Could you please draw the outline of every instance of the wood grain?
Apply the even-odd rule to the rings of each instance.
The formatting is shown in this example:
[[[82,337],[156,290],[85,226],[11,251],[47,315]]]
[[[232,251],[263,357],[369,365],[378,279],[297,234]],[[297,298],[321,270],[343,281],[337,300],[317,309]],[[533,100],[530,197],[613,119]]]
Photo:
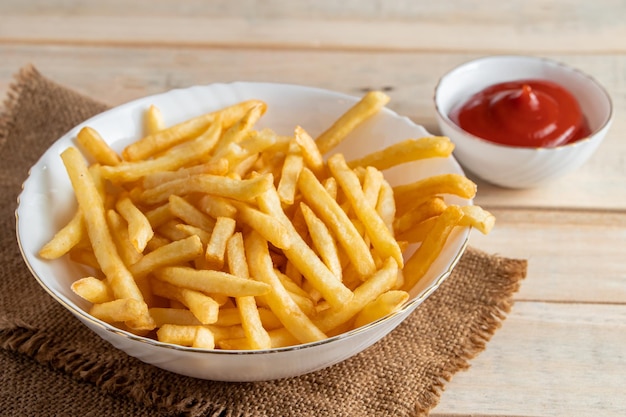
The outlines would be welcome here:
[[[624,416],[626,398],[623,394],[626,334],[626,122],[622,116],[626,109],[626,1],[591,2],[579,0],[514,0],[510,1],[456,0],[441,2],[363,0],[292,2],[281,0],[187,0],[183,2],[152,0],[91,2],[75,0],[0,1],[0,96],[5,96],[13,75],[24,65],[33,64],[47,76],[112,106],[140,97],[190,85],[241,80],[303,84],[359,95],[370,89],[384,89],[392,98],[389,107],[438,134],[432,99],[438,77],[462,62],[488,54],[530,54],[548,57],[575,66],[599,80],[612,95],[616,117],[607,138],[587,164],[564,179],[530,190],[507,190],[484,183],[468,173],[479,185],[477,201],[498,216],[495,230],[487,237],[474,232],[470,244],[491,253],[528,259],[528,275],[515,299],[513,310],[482,354],[472,360],[470,369],[453,377],[432,415],[437,417],[560,416]]]
[[[626,331],[626,306],[619,305],[529,303],[521,302],[514,306],[513,313],[489,343],[486,350],[473,360],[469,371],[457,374],[448,386],[440,404],[434,411],[433,416],[447,413],[468,416],[560,416],[577,417],[600,416],[620,416],[624,413],[623,390],[623,371],[626,367],[626,357],[623,352],[624,335]]]
[[[328,0],[305,5],[292,2],[250,0],[242,2],[186,2],[182,5],[172,2],[133,1],[131,6],[119,0],[112,2],[87,2],[55,0],[51,2],[37,1],[19,7],[13,2],[6,2],[0,33],[0,41],[116,45],[246,46],[280,48],[358,50],[435,51],[460,52],[470,50],[485,53],[514,52],[617,53],[626,51],[626,30],[618,16],[626,11],[626,5],[618,0],[603,3],[604,7],[580,1],[574,6],[565,0],[549,2],[516,0],[505,5],[494,2],[487,4],[479,0],[447,2],[446,7],[430,2],[392,1],[336,2]]]

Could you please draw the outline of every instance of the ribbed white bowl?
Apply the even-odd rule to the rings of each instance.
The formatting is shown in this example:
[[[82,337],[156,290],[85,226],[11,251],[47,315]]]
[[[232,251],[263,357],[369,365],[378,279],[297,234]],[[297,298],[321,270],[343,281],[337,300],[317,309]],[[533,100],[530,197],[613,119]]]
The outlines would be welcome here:
[[[596,80],[578,70],[557,62],[541,58],[520,56],[492,56],[468,62],[454,69],[442,77],[436,87],[434,99],[439,126],[443,134],[449,137],[455,144],[455,156],[464,167],[486,181],[505,187],[514,188],[529,188],[562,176],[574,171],[584,164],[600,145],[611,125],[613,116],[611,97]],[[554,148],[526,148],[496,144],[482,139],[466,132],[453,122],[449,117],[451,110],[474,94],[493,84],[519,79],[542,79],[556,82],[571,92],[578,101],[590,125],[592,133],[589,137],[570,144]]]
[[[450,238],[441,254],[425,277],[411,292],[411,298],[401,311],[356,330],[319,342],[286,348],[255,351],[206,350],[177,346],[134,335],[116,328],[87,314],[88,305],[70,290],[72,281],[90,274],[88,270],[64,258],[48,262],[37,256],[38,250],[72,217],[76,205],[70,183],[59,155],[74,142],[75,134],[85,125],[93,127],[118,151],[141,134],[143,113],[152,103],[160,108],[168,125],[247,99],[261,99],[267,102],[268,108],[258,127],[269,127],[281,134],[292,134],[295,125],[301,125],[314,136],[320,133],[359,98],[324,90],[292,85],[241,82],[230,84],[216,84],[177,90],[137,100],[103,113],[74,128],[55,143],[31,169],[29,178],[25,181],[16,213],[18,241],[24,258],[33,275],[47,292],[93,331],[116,347],[143,361],[173,372],[198,378],[228,381],[256,381],[296,376],[335,364],[361,351],[381,339],[397,326],[435,290],[449,274],[466,247],[470,230],[462,227]],[[385,109],[356,130],[338,149],[350,159],[408,138],[429,135],[423,128],[389,110]],[[407,183],[429,175],[449,172],[463,174],[462,170],[453,157],[412,163],[389,170],[386,177],[394,184]],[[450,203],[469,204],[466,200],[450,199]]]

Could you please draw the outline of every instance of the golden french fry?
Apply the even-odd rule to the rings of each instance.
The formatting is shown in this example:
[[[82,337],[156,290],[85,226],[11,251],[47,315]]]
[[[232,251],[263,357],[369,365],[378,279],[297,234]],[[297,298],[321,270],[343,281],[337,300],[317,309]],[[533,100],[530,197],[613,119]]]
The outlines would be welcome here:
[[[364,177],[362,181],[362,187],[363,193],[365,200],[371,207],[376,208],[384,179],[382,172],[377,169],[373,167],[365,167]]]
[[[167,152],[153,159],[128,162],[123,162],[115,166],[101,166],[101,172],[103,177],[117,183],[122,183],[135,181],[149,174],[159,171],[173,171],[192,163],[202,162],[211,151],[219,138],[221,133],[221,126],[215,124],[210,126],[208,130],[200,136],[194,140],[173,148]]]
[[[83,239],[86,233],[83,215],[79,209],[68,223],[63,228],[58,231],[50,241],[43,246],[38,255],[45,259],[56,259],[66,254]]]
[[[280,220],[286,228],[291,237],[292,245],[283,251],[288,260],[294,264],[302,274],[315,288],[321,292],[326,300],[333,305],[340,305],[352,298],[352,292],[339,281],[301,237],[288,219],[283,211],[276,190],[271,187],[268,191],[259,196],[258,202],[262,210]],[[311,172],[306,169],[302,173],[306,171]]]
[[[231,297],[225,294],[216,292],[208,292],[204,294],[208,295],[216,301],[220,307],[220,309],[225,308],[233,308],[235,307],[233,302],[232,301]]]
[[[106,211],[107,218],[107,222],[109,226],[111,234],[115,242],[120,256],[126,266],[132,265],[141,259],[142,255],[131,242],[126,221],[116,211],[111,209]]]
[[[352,169],[359,166],[371,166],[381,171],[404,163],[423,159],[439,157],[447,157],[451,155],[455,145],[446,137],[437,137],[433,136],[416,139],[409,139],[399,142],[381,150],[369,154],[361,158],[349,161],[348,164]]]
[[[85,265],[90,267],[96,270],[100,270],[100,266],[98,262],[92,249],[90,248],[75,247],[70,249],[69,256],[70,260],[79,264]]]
[[[397,207],[398,207],[398,216],[414,207],[417,202],[418,204],[431,197],[444,194],[452,194],[463,198],[470,199],[474,197],[477,189],[476,184],[464,176],[459,174],[442,174],[425,178],[409,184],[397,186],[393,188]]]
[[[176,286],[160,280],[155,279],[150,282],[152,290],[155,295],[180,302],[191,311],[194,316],[203,324],[211,324],[217,321],[219,313],[219,304],[211,297],[201,292]]]
[[[160,109],[154,105],[151,105],[146,112],[144,116],[144,128],[146,136],[154,134],[163,130],[166,128]]]
[[[253,296],[245,296],[241,297],[237,297],[236,301],[242,327],[249,345],[253,349],[266,349],[271,348],[271,341],[268,334],[263,325],[262,318],[255,299]],[[227,260],[229,269],[232,274],[241,278],[249,278],[249,271],[245,251],[243,237],[241,233],[236,233],[227,241]]]
[[[282,324],[275,314],[268,308],[258,306],[257,310],[262,324],[262,327],[268,331],[282,327]]]
[[[189,326],[201,325],[200,321],[195,317],[191,311],[185,308],[174,308],[154,307],[149,309],[149,313],[155,322],[157,327],[161,327],[165,324],[171,324]]]
[[[166,324],[165,324],[157,330],[157,339],[162,342],[186,346],[192,346],[196,333],[196,326]]]
[[[251,345],[249,340],[245,337],[241,338],[229,339],[222,339],[216,342],[219,349],[226,350],[250,350],[255,349]]]
[[[193,205],[183,198],[176,195],[171,195],[169,198],[169,206],[170,210],[174,215],[188,224],[199,228],[208,232],[211,232],[215,226],[216,221],[202,212]]]
[[[145,255],[137,262],[129,267],[133,275],[138,277],[145,276],[159,268],[171,265],[178,265],[195,259],[202,256],[204,248],[199,237],[194,235],[181,240],[172,242],[153,251]]]
[[[262,156],[272,156],[278,154],[287,154],[289,146],[294,137],[291,136],[279,135],[273,130],[269,128],[264,128],[255,132],[256,135],[265,135],[272,136],[274,140],[273,145],[267,149]]]
[[[311,318],[316,315],[317,311],[314,303],[312,299],[308,295],[304,296],[299,293],[295,293],[290,291],[286,289],[288,294],[300,309],[306,316]]]
[[[157,332],[157,339],[162,342],[199,348],[213,349],[215,346],[215,341],[212,333],[208,328],[201,326],[166,324],[164,324]]]
[[[376,210],[379,215],[391,233],[395,234],[393,225],[396,215],[396,209],[395,200],[392,187],[387,181],[383,179],[380,190],[378,200],[376,204]]]
[[[293,295],[300,297],[311,299],[309,293],[305,290],[297,283],[291,279],[291,277],[284,273],[279,270],[280,269],[275,268],[274,270],[277,276],[287,291]]]
[[[98,304],[93,304],[89,312],[92,316],[109,323],[133,321],[144,314],[145,304],[141,301],[134,299],[118,299]]]
[[[194,236],[194,235],[199,237],[202,243],[203,247],[207,246],[211,238],[211,234],[212,233],[198,227],[180,223],[174,226],[179,230],[185,233],[189,236]]]
[[[369,323],[371,323],[392,313],[399,310],[409,298],[409,294],[405,291],[391,290],[380,294],[375,300],[368,303],[356,316],[354,322],[354,327],[357,328]]]
[[[269,285],[270,291],[264,297],[272,310],[287,329],[302,343],[312,342],[325,339],[326,335],[318,329],[302,311],[292,299],[276,275],[273,268],[266,241],[261,235],[253,231],[244,238],[245,249],[249,265],[254,266],[255,274],[255,278]]]
[[[105,216],[105,212],[101,197],[89,172],[85,161],[77,149],[70,147],[63,152],[61,156],[69,175],[80,208],[83,214],[88,233],[98,262],[109,283],[116,298],[138,300],[142,306],[139,316],[130,319],[127,323],[130,327],[140,330],[152,330],[155,325],[148,313],[148,307],[143,301],[143,297],[132,275],[119,256],[108,227]]]
[[[324,180],[322,184],[324,188],[328,193],[331,198],[335,200],[338,200],[337,195],[338,197],[338,186],[336,181],[334,177],[329,177],[325,179]]]
[[[158,228],[162,225],[174,219],[175,217],[171,210],[170,211],[169,203],[166,203],[144,213],[149,222],[153,230]]]
[[[243,329],[241,325],[225,326],[220,326],[213,324],[203,326],[207,328],[213,333],[216,343],[226,340],[235,339],[245,338],[246,337]]]
[[[167,238],[156,233],[153,237],[148,243],[146,250],[147,253],[151,252],[167,244],[171,243],[171,240]]]
[[[456,227],[463,216],[463,212],[457,205],[450,205],[444,211],[436,220],[430,232],[406,263],[403,272],[405,281],[402,290],[409,292],[426,273],[434,261],[438,256],[455,226]]]
[[[292,245],[292,237],[284,224],[275,216],[267,214],[243,204],[238,204],[237,207],[239,215],[237,219],[255,230],[276,247],[282,249],[289,249]]]
[[[337,327],[349,321],[369,303],[374,300],[382,293],[391,289],[396,282],[399,269],[397,264],[393,258],[389,257],[384,263],[383,267],[354,290],[354,297],[348,302],[341,306],[334,306],[324,311],[320,312],[314,322],[323,332],[328,332]]]
[[[228,172],[229,166],[228,162],[224,159],[218,159],[217,161],[204,163],[199,165],[195,165],[190,167],[184,167],[174,171],[154,171],[144,176],[142,183],[143,187],[146,189],[152,188],[160,184],[167,182],[191,177],[191,176],[203,174],[224,175]]]
[[[148,242],[153,236],[154,232],[150,223],[142,211],[138,209],[128,197],[124,197],[117,201],[116,208],[119,214],[125,219],[128,224],[128,233],[130,241],[138,252],[143,252]]]
[[[94,185],[96,189],[100,195],[106,209],[111,207],[111,204],[107,204],[107,200],[110,196],[107,194],[106,189],[107,188],[106,181],[101,174],[101,164],[96,163],[88,167],[88,170],[93,180]]]
[[[153,272],[157,279],[179,287],[186,288],[207,293],[216,293],[234,297],[249,296],[257,296],[267,294],[270,290],[268,284],[250,279],[239,277],[225,272],[213,270],[198,270],[188,267],[164,267]]]
[[[134,161],[146,159],[176,145],[198,136],[204,132],[212,125],[219,125],[220,129],[228,127],[243,116],[252,106],[258,105],[259,100],[250,100],[233,105],[220,110],[193,118],[147,136],[126,147],[122,154],[125,159],[129,161]],[[213,122],[219,119],[218,123]]]
[[[271,342],[271,348],[277,348],[290,346],[298,344],[298,341],[285,327],[272,330],[268,332]]]
[[[338,204],[336,200],[332,198],[310,170],[304,168],[299,178],[299,189],[303,195],[308,204],[325,223],[329,229],[333,232],[334,236],[342,247],[361,276],[367,277],[375,273],[376,267],[368,246],[364,242],[360,234],[346,214]]]
[[[463,216],[459,223],[460,226],[470,226],[477,229],[484,234],[488,234],[493,228],[495,224],[495,217],[489,212],[479,206],[471,205],[461,207],[464,215]]]
[[[238,325],[240,325],[242,322],[239,308],[237,306],[231,307],[226,307],[222,306],[220,309],[218,320],[214,325],[219,326],[228,327]],[[252,296],[245,296],[237,298],[246,298],[250,297],[255,298]],[[256,302],[254,306],[256,309]]]
[[[243,148],[238,144],[234,143],[230,143],[223,151],[219,156],[214,155],[210,162],[214,162],[220,160],[225,160],[229,168],[228,175],[231,176],[237,168],[242,163],[252,156],[247,150]]]
[[[198,326],[196,330],[196,334],[193,342],[192,347],[196,348],[215,349],[215,339],[213,333],[207,328],[202,326]]]
[[[235,123],[226,130],[216,145],[212,158],[219,158],[226,154],[228,147],[232,144],[237,144],[245,138],[251,130],[254,125],[261,117],[267,109],[267,105],[261,101],[257,101],[253,102],[249,102],[244,115],[243,113]]]
[[[299,204],[286,208],[288,208],[289,212],[285,212],[290,219],[291,223],[296,231],[306,243],[310,246],[310,240],[309,235],[308,228]],[[295,267],[293,271],[298,271]]]
[[[252,349],[267,349],[271,348],[271,341],[267,332],[263,327],[256,302],[253,297],[240,297],[236,300],[240,315],[242,327],[243,327],[249,344]]]
[[[224,198],[211,195],[203,195],[198,202],[197,207],[202,211],[212,217],[216,219],[219,217],[235,218],[237,214],[237,210],[234,205]]]
[[[421,204],[416,207],[412,210],[405,213],[402,216],[396,217],[393,223],[393,229],[398,236],[408,231],[420,223],[432,217],[440,215],[444,211],[447,206],[442,197],[436,196],[427,199]]]
[[[290,205],[294,203],[298,178],[304,166],[304,161],[299,147],[295,141],[289,146],[289,151],[286,158],[285,158],[277,189],[278,194],[282,202],[287,205]]]
[[[148,135],[140,140],[133,143],[128,146],[123,150],[122,155],[126,161],[134,161],[145,160],[148,158],[187,140],[198,136],[203,132],[207,130],[211,124],[215,119],[213,115],[204,115],[184,122]]]
[[[306,204],[301,203],[300,207],[308,228],[312,242],[321,258],[332,273],[340,280],[342,276],[342,266],[340,261],[336,242],[326,225],[320,220]]]
[[[280,268],[284,269],[284,274],[292,281],[298,285],[302,287],[305,283],[309,283],[304,278],[302,274],[290,261],[286,260],[284,263],[280,262],[274,262],[277,269]],[[310,290],[305,292],[311,293]]]
[[[411,228],[404,232],[396,235],[396,239],[399,241],[404,241],[410,243],[417,243],[422,242],[431,231],[433,227],[437,220],[438,216],[434,216],[419,223],[412,226]]]
[[[353,131],[356,127],[375,114],[389,102],[390,98],[384,93],[376,91],[369,92],[335,121],[332,126],[324,132],[316,139],[316,143],[321,154],[324,154],[337,146],[340,142],[344,140],[349,133]]]
[[[114,300],[113,294],[108,284],[102,280],[92,277],[85,277],[74,282],[71,286],[72,291],[84,299],[94,304],[101,304]]]
[[[121,157],[105,142],[97,131],[89,127],[83,127],[78,133],[76,138],[77,142],[82,148],[86,150],[88,154],[92,156],[97,163],[104,165],[118,165],[121,161]]]
[[[295,141],[301,149],[302,156],[305,164],[314,174],[320,178],[325,174],[325,167],[322,155],[313,138],[300,126],[296,126],[294,134]]]
[[[144,191],[139,197],[141,201],[147,204],[158,204],[167,201],[171,195],[176,195],[183,196],[195,192],[208,194],[214,196],[229,198],[240,201],[251,201],[272,186],[273,180],[271,175],[264,175],[253,178],[240,180],[216,175],[204,174],[202,175],[196,175],[187,179],[181,179],[168,182]]]
[[[248,137],[237,142],[231,142],[224,146],[221,152],[217,151],[213,155],[212,160],[222,158],[227,161],[233,172],[239,172],[244,173],[257,161],[258,154],[273,146],[276,140],[276,135],[257,134],[254,130],[247,132],[242,132],[242,136]],[[246,168],[241,168],[240,165],[246,165]]]
[[[348,167],[342,154],[335,154],[328,161],[328,165],[329,169],[350,202],[353,210],[355,211],[356,215],[363,224],[373,245],[380,253],[384,257],[390,256],[394,258],[401,269],[404,262],[401,249],[391,233],[373,206],[369,205],[362,190],[358,179],[355,173]]]
[[[220,217],[216,219],[215,226],[211,234],[210,241],[208,242],[205,254],[205,258],[208,264],[215,269],[221,270],[224,264],[224,259],[226,250],[227,242],[235,231],[236,223],[234,219],[226,217]]]
[[[167,239],[171,242],[185,239],[190,235],[185,231],[177,227],[182,224],[178,219],[174,219],[167,222],[156,229],[154,232],[159,234],[163,237]]]

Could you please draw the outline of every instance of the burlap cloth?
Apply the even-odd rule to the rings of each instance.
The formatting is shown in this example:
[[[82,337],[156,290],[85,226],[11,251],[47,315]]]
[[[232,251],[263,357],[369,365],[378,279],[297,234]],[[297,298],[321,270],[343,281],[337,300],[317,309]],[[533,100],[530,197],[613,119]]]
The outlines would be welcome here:
[[[145,364],[117,350],[90,331],[41,289],[24,264],[16,243],[14,213],[21,183],[27,176],[29,168],[52,142],[81,121],[108,107],[44,78],[34,67],[26,67],[19,72],[0,113],[0,200],[1,204],[0,281],[0,415],[40,416],[53,415],[84,416],[98,415],[151,416],[172,415],[211,416],[425,416],[438,402],[445,384],[456,372],[469,366],[468,361],[482,350],[511,308],[513,295],[526,273],[526,261],[491,255],[469,248],[448,280],[396,330],[369,349],[341,364],[301,377],[261,383],[228,383],[198,380],[173,374]]]

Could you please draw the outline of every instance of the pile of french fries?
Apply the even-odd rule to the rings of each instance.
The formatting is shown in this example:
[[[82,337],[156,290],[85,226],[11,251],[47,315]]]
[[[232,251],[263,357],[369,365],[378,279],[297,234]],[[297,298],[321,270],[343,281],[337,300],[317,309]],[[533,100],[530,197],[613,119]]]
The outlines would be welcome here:
[[[494,216],[477,206],[458,206],[445,203],[445,194],[473,199],[477,186],[462,175],[448,174],[435,176],[393,188],[382,175],[385,169],[414,160],[449,157],[454,147],[446,136],[409,139],[356,160],[346,161],[343,154],[331,152],[355,128],[386,105],[390,98],[381,92],[369,92],[315,140],[299,125],[291,136],[281,136],[269,129],[254,128],[268,107],[262,100],[249,100],[166,127],[158,108],[152,106],[145,112],[145,136],[117,154],[93,128],[85,127],[76,136],[76,144],[61,154],[79,206],[73,218],[39,252],[44,259],[65,257],[93,268],[93,275],[80,278],[71,285],[74,292],[92,304],[88,313],[119,328],[164,342],[207,349],[268,349],[318,341],[364,325],[400,309],[409,297],[408,292],[426,273],[455,227],[471,226],[487,234],[494,225]],[[417,250],[405,261],[402,254],[410,244],[418,244]]]

